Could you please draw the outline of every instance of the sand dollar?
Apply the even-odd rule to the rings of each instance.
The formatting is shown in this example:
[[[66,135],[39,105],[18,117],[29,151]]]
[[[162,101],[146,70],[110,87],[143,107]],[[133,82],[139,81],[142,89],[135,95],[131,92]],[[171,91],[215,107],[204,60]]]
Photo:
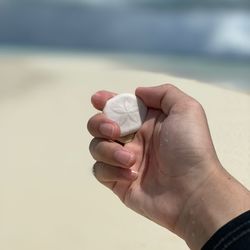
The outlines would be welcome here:
[[[145,120],[147,112],[147,108],[141,99],[132,94],[125,93],[123,94],[119,94],[108,100],[105,106],[103,111],[106,116],[110,119],[114,121],[120,126],[121,134],[122,137],[135,133],[142,125]]]

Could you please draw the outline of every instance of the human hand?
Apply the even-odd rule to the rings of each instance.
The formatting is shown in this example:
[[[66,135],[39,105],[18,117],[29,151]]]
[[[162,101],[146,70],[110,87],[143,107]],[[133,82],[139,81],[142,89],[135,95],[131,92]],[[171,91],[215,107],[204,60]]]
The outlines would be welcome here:
[[[188,214],[199,202],[204,203],[204,194],[210,199],[207,190],[209,186],[216,186],[217,181],[224,179],[228,176],[221,166],[214,148],[203,108],[198,102],[175,87],[167,84],[162,86],[147,88],[140,88],[136,89],[136,95],[143,100],[148,109],[147,119],[136,135],[133,141],[123,146],[115,141],[120,135],[119,126],[106,118],[104,114],[98,114],[91,118],[88,123],[89,132],[95,137],[90,144],[90,151],[95,160],[94,171],[96,178],[103,184],[113,190],[126,206],[177,234],[185,240],[193,249],[201,247],[208,236],[220,225],[216,226],[197,242],[191,242],[190,237],[187,232],[190,227],[189,223],[192,218]],[[103,109],[107,100],[116,94],[104,91],[100,91],[92,97],[92,104],[99,110]],[[200,224],[197,219],[196,225]]]

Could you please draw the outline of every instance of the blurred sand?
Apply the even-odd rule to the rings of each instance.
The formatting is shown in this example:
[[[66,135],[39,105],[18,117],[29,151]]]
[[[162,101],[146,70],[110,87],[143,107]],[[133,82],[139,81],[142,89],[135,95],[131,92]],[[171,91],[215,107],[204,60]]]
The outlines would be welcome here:
[[[170,82],[175,84],[199,100],[207,111],[210,127],[218,154],[224,166],[245,185],[250,189],[250,115],[250,95],[222,89],[193,81],[174,78],[167,75],[138,71],[104,58],[96,56],[68,56],[34,54],[34,55],[0,56],[0,245],[0,249],[9,250],[81,250],[106,250],[128,249],[139,250],[188,249],[184,242],[166,230],[129,210],[108,190],[100,185],[90,173],[93,161],[88,151],[89,136],[86,129],[87,120],[95,112],[90,103],[90,95],[99,89],[107,89],[118,92],[133,92],[137,86],[149,86]]]

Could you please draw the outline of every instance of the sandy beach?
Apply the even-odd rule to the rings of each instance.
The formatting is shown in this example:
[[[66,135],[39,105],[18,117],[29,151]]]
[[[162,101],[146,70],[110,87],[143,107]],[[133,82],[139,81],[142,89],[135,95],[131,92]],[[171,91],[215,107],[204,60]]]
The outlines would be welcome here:
[[[90,98],[93,93],[101,89],[107,89],[118,93],[129,92],[133,93],[136,87],[157,85],[169,82],[174,84],[200,101],[206,110],[212,135],[217,152],[224,167],[242,183],[250,189],[250,95],[190,80],[176,78],[169,75],[137,70],[109,58],[91,54],[83,56],[36,53],[38,54],[0,55],[0,249],[9,250],[115,250],[151,250],[155,249],[188,250],[186,244],[174,235],[161,227],[127,209],[110,191],[99,184],[92,175],[91,170],[94,162],[88,151],[88,145],[91,138],[86,129],[86,124],[90,116],[96,112],[90,103]]]

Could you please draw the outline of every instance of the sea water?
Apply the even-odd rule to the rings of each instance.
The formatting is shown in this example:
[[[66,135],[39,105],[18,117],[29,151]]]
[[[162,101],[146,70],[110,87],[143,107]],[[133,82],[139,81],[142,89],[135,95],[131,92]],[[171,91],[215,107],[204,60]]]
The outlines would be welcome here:
[[[189,5],[183,3],[187,1],[178,1],[178,6],[169,5],[172,1],[166,1],[162,8],[118,4],[114,6],[105,7],[96,5],[90,6],[91,1],[86,5],[73,2],[65,4],[60,1],[53,2],[41,1],[18,1],[0,1],[0,46],[5,46],[2,52],[13,46],[20,48],[35,48],[44,50],[75,51],[75,53],[101,53],[105,56],[115,55],[116,60],[126,63],[132,67],[142,68],[151,71],[155,71],[217,84],[241,89],[250,92],[250,9],[242,6],[245,1],[239,1],[237,8],[228,8],[225,3],[216,7],[216,4],[208,7],[192,5],[194,1],[189,1]]]

